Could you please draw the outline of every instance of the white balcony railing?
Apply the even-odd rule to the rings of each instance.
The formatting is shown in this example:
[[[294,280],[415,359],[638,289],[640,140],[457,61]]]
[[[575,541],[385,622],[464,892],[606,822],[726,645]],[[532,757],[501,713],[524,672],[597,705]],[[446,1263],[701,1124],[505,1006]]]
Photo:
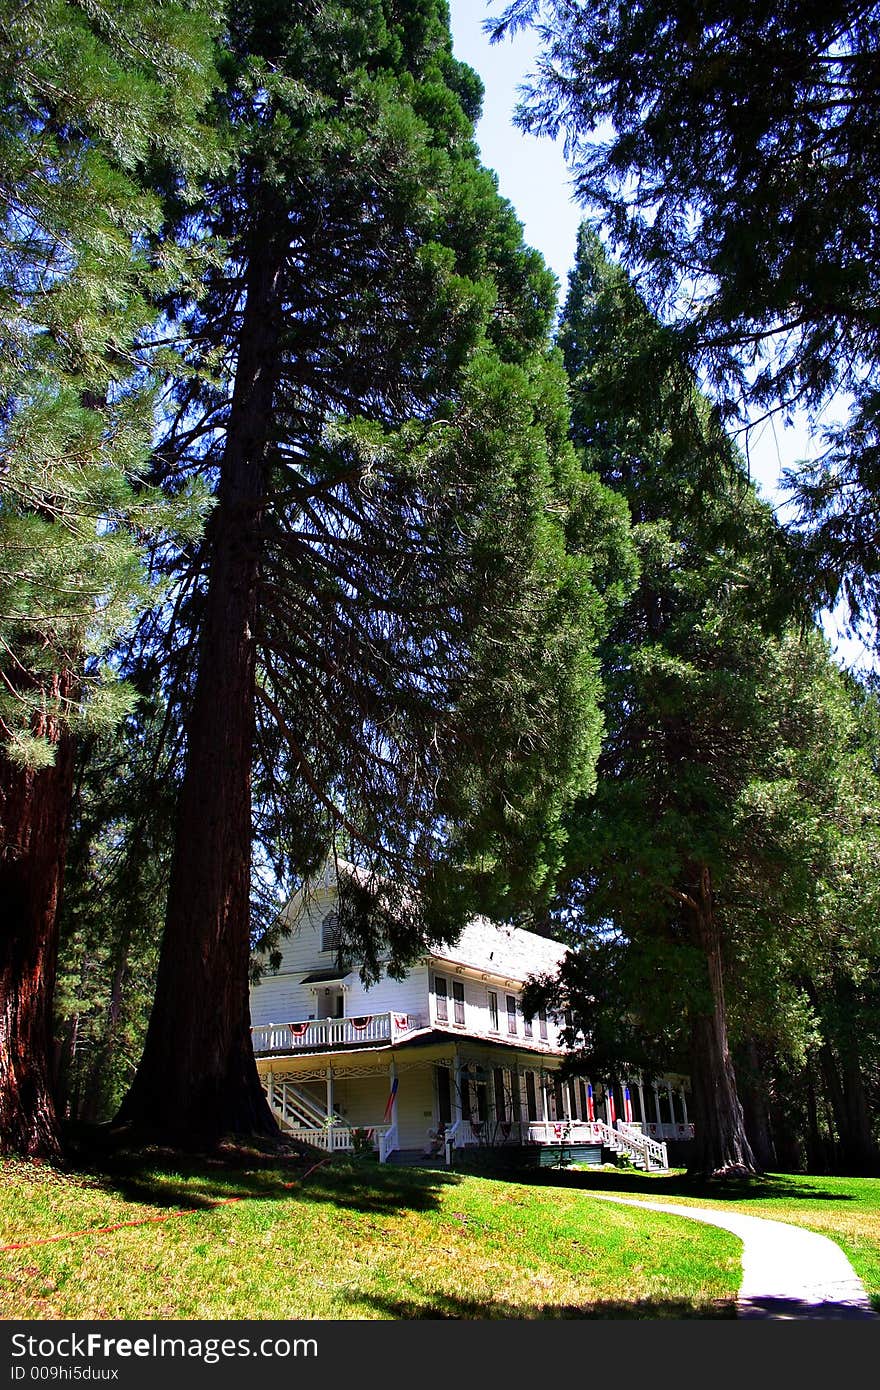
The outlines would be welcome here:
[[[283,1024],[256,1025],[251,1029],[254,1051],[257,1056],[287,1054],[303,1051],[321,1051],[335,1048],[378,1044],[394,1041],[418,1028],[421,1022],[417,1016],[393,1012],[339,1018],[295,1021]]]
[[[664,1123],[644,1122],[641,1127],[644,1133],[654,1139],[659,1141],[679,1139],[694,1139],[694,1123]]]

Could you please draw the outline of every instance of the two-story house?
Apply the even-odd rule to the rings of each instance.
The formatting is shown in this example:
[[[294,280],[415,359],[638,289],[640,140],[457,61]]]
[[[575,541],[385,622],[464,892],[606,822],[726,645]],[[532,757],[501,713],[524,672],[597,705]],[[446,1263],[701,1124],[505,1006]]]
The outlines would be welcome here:
[[[618,1088],[582,1079],[561,1080],[560,1067],[565,1054],[556,1021],[542,1012],[527,1020],[522,1009],[522,988],[530,975],[554,972],[567,948],[530,932],[475,917],[452,947],[437,947],[422,957],[400,981],[386,975],[367,988],[354,967],[339,964],[335,877],[331,866],[305,904],[295,898],[288,911],[294,925],[284,944],[279,971],[265,974],[251,992],[252,1034],[258,1069],[276,1118],[286,1132],[331,1151],[371,1142],[383,1162],[395,1151],[451,1156],[451,1149],[482,1145],[558,1145],[563,1137],[586,1159],[601,1162],[603,1150],[627,1148],[645,1166],[667,1166],[660,1139],[690,1136],[684,1093],[671,1082],[655,1089],[635,1079]]]

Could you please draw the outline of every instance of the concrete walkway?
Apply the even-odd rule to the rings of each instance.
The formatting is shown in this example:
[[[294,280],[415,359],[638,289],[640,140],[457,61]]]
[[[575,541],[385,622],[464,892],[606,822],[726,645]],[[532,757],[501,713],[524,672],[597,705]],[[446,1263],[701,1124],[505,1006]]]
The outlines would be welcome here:
[[[828,1318],[866,1319],[877,1318],[864,1287],[841,1248],[829,1238],[796,1226],[736,1212],[638,1200],[591,1192],[601,1199],[680,1216],[725,1228],[743,1240],[742,1281],[737,1298],[737,1313],[740,1318],[786,1320]]]

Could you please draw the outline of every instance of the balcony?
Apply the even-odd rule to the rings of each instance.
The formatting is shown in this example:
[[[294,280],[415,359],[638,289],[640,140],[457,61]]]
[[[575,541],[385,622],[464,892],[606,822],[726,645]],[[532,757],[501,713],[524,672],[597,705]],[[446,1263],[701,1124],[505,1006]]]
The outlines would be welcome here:
[[[254,1052],[257,1057],[296,1054],[306,1052],[320,1052],[344,1048],[373,1047],[393,1043],[419,1029],[422,1024],[420,1016],[391,1012],[358,1016],[295,1021],[284,1024],[256,1025],[251,1030]]]

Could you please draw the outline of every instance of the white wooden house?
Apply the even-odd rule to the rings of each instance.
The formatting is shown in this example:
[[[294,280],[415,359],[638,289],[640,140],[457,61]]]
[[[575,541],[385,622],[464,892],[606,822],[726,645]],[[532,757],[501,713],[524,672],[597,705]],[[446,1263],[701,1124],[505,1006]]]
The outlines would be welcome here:
[[[529,975],[555,971],[567,948],[538,935],[477,918],[468,923],[455,946],[438,948],[423,956],[400,981],[386,975],[367,988],[356,970],[338,967],[335,876],[331,867],[305,903],[295,898],[288,910],[292,925],[277,973],[265,973],[251,991],[252,1036],[258,1069],[275,1116],[285,1132],[332,1151],[370,1142],[384,1163],[394,1153],[426,1154],[432,1150],[449,1163],[454,1149],[482,1146],[559,1146],[561,1139],[601,1162],[602,1150],[627,1151],[636,1163],[653,1167],[666,1167],[665,1139],[693,1136],[680,1082],[649,1088],[633,1077],[624,1088],[580,1079],[562,1082],[559,1069],[565,1053],[555,1020],[542,1013],[529,1022],[522,1013],[522,989]]]

